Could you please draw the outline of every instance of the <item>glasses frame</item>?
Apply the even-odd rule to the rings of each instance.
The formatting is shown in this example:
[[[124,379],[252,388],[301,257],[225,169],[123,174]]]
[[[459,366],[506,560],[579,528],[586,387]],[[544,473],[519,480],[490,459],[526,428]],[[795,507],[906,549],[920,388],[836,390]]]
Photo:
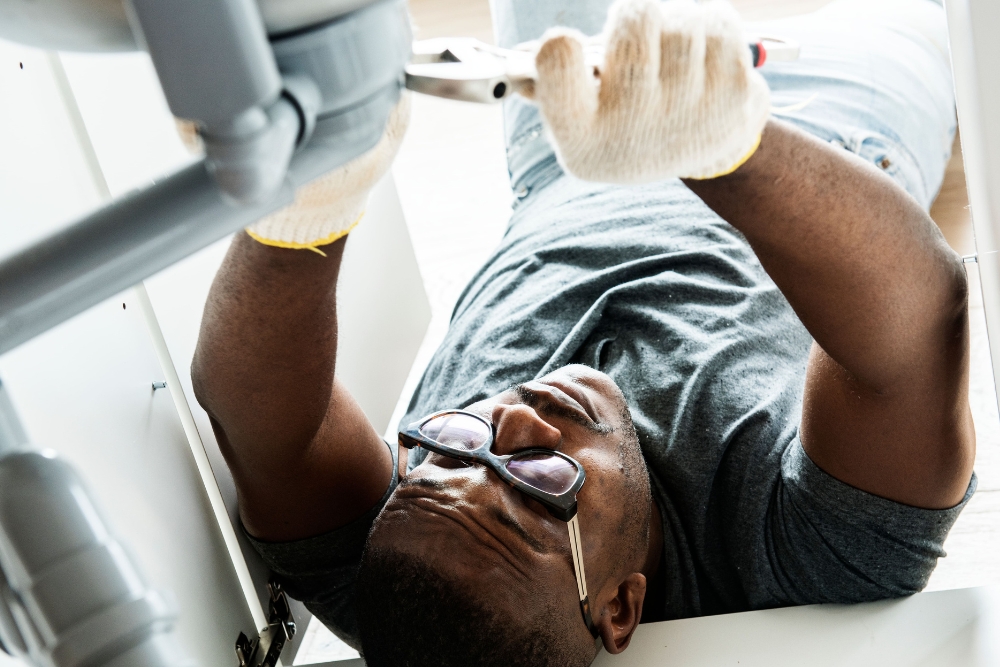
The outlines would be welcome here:
[[[418,446],[449,457],[476,463],[481,463],[495,472],[504,482],[543,504],[551,515],[562,521],[567,522],[577,513],[577,493],[584,484],[586,476],[583,467],[575,459],[555,450],[539,448],[523,450],[511,455],[496,455],[491,450],[495,435],[495,429],[489,421],[476,414],[460,410],[446,410],[438,412],[412,423],[409,427],[399,433],[399,444],[409,449]],[[560,494],[552,494],[536,488],[512,475],[505,466],[511,459],[528,457],[537,454],[560,458],[573,465],[577,472],[577,476],[570,488]],[[422,434],[420,430],[425,424],[435,419],[451,415],[460,415],[473,418],[485,424],[490,435],[483,445],[474,450],[464,450],[442,444]]]
[[[491,452],[495,436],[495,427],[490,421],[477,414],[462,410],[445,410],[434,413],[412,423],[398,433],[398,444],[407,449],[421,447],[444,456],[472,463],[479,463],[491,470],[508,485],[542,504],[553,517],[567,523],[581,610],[589,632],[596,638],[598,634],[591,615],[582,554],[582,543],[579,527],[577,494],[586,480],[585,470],[581,464],[571,457],[555,450],[540,448],[522,450],[510,455],[498,455]],[[512,475],[505,466],[512,459],[530,456],[540,454],[560,458],[572,464],[577,472],[577,477],[567,490],[559,494],[552,494],[536,488]],[[483,444],[472,450],[459,449],[441,443],[422,434],[420,429],[429,421],[450,415],[460,415],[473,418],[483,423],[487,428],[489,435]]]

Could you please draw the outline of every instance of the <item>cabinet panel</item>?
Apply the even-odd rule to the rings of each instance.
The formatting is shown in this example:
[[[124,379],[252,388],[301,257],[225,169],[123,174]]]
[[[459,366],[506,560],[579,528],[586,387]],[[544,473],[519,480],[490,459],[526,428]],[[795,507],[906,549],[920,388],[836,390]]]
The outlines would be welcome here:
[[[131,291],[98,306],[0,358],[0,373],[34,443],[54,449],[77,467],[105,512],[112,528],[154,586],[175,595],[180,614],[178,636],[185,650],[202,665],[228,665],[236,661],[232,646],[238,631],[252,632],[256,629],[168,390],[153,390],[153,383],[164,379],[137,303]],[[85,129],[73,115],[61,61],[54,55],[0,41],[0,257],[51,232],[98,205],[107,191],[85,143]],[[187,159],[178,142],[144,55],[78,56],[70,66],[77,85],[90,94],[86,116],[105,130],[96,155],[103,163],[114,163],[112,189],[118,192],[140,184]],[[154,143],[137,141],[143,135]]]
[[[78,468],[117,534],[154,587],[173,593],[180,612],[178,636],[185,650],[201,665],[227,665],[235,662],[232,645],[239,631],[252,632],[254,625],[168,390],[152,388],[164,377],[152,348],[138,304],[130,292],[94,308],[0,358],[0,373],[33,443],[56,451]]]

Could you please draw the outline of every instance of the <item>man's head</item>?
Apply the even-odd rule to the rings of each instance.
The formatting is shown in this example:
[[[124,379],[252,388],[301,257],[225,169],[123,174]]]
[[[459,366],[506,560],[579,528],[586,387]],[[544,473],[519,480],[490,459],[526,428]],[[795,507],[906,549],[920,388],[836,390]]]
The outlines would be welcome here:
[[[487,468],[432,453],[403,479],[373,527],[358,578],[358,620],[368,665],[588,665],[597,651],[581,615],[566,523],[552,517],[542,505],[508,486]],[[623,651],[640,619],[645,590],[643,571],[649,558],[651,500],[648,476],[624,397],[610,377],[584,366],[570,366],[465,408],[492,421],[495,429],[494,452],[502,455],[533,448],[555,449],[580,461],[588,477],[577,498],[586,576],[594,622],[606,650]]]

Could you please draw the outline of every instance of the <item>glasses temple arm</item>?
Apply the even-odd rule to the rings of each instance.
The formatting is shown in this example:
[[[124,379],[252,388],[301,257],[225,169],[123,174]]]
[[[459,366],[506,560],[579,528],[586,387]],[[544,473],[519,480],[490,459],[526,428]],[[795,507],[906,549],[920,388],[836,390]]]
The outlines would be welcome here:
[[[581,609],[588,629],[594,637],[598,635],[592,619],[587,588],[582,551],[582,541],[580,535],[578,515],[574,515],[567,523],[574,570],[576,578]]]

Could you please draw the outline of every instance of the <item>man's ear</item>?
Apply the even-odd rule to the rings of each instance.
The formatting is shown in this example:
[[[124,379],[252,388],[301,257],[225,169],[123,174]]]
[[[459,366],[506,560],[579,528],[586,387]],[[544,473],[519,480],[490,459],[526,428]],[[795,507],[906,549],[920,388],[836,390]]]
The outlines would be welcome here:
[[[606,651],[612,654],[618,654],[626,649],[640,621],[646,589],[646,578],[643,574],[636,572],[627,576],[618,586],[617,595],[607,602],[594,620]]]

